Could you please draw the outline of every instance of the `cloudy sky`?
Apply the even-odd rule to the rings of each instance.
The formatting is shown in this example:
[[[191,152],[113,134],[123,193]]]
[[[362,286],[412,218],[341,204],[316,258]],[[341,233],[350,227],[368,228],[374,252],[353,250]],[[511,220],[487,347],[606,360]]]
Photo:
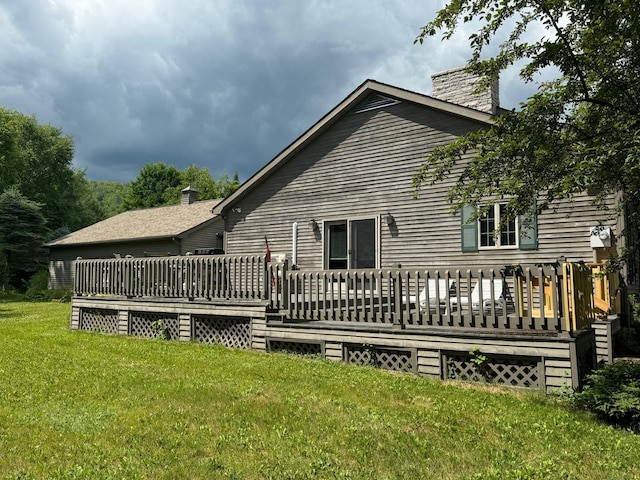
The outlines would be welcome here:
[[[0,106],[35,115],[41,123],[52,123],[74,138],[76,148],[75,163],[91,180],[132,181],[145,163],[161,161],[181,169],[192,163],[209,168],[214,176],[238,173],[242,181],[249,177],[368,78],[427,94],[431,93],[431,74],[464,64],[469,55],[465,32],[445,44],[436,38],[421,46],[412,44],[420,29],[446,3],[442,0],[4,0],[0,4]],[[520,85],[515,72],[501,77],[501,106],[514,108],[536,87]]]

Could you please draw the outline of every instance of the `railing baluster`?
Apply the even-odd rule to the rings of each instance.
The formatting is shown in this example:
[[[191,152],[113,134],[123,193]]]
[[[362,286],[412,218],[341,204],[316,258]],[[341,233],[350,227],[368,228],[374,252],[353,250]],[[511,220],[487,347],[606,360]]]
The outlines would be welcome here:
[[[419,277],[416,278],[416,288],[415,292],[416,304],[415,308],[418,316],[418,323],[421,325],[436,325],[440,322],[441,314],[442,313],[439,305],[440,293],[438,284],[439,274],[438,270],[427,269],[421,272]],[[434,283],[435,281],[436,293],[435,301],[432,297],[430,287]],[[424,291],[424,305],[422,305],[420,296]]]
[[[368,271],[364,273],[364,277],[363,279],[365,283],[363,287],[366,293],[366,303],[367,305],[365,315],[365,322],[371,323],[375,317],[375,303],[374,298],[375,280],[373,272]]]
[[[331,285],[330,284],[331,280],[326,270],[322,272],[322,320],[329,320],[329,310],[326,306],[329,305],[329,298],[330,289]]]
[[[552,329],[558,332],[562,332],[562,327],[559,315],[560,305],[559,289],[558,280],[558,273],[555,267],[553,272],[550,276],[551,280],[551,303],[553,311],[553,320]]]
[[[296,319],[300,317],[300,301],[299,294],[300,286],[299,271],[293,271],[291,277],[292,281],[291,288],[292,303],[294,307],[293,311]]]
[[[336,320],[335,309],[335,281],[336,283],[335,275],[335,271],[331,271],[329,274],[328,292],[329,294],[329,311],[327,316],[327,320]]]
[[[393,316],[393,324],[400,327],[404,324],[402,316],[402,310],[401,306],[402,296],[402,285],[404,280],[408,285],[408,279],[403,280],[403,276],[401,271],[397,270],[394,273],[394,279],[393,298],[392,305],[394,309]]]
[[[301,315],[303,319],[309,319],[309,290],[307,287],[307,283],[308,279],[307,272],[302,272],[299,276],[300,280],[301,300],[302,315]]]
[[[343,319],[347,321],[352,321],[352,310],[351,306],[352,302],[352,289],[350,288],[351,276],[351,270],[344,271],[344,281],[343,288],[341,288],[341,292],[344,293],[345,297],[344,306],[342,307],[343,315]]]
[[[545,300],[545,283],[546,281],[543,269],[541,266],[537,266],[537,279],[539,287],[538,290],[539,313],[538,318],[535,319],[533,328],[537,330],[546,330],[546,320],[545,322],[546,313],[545,311],[547,306]]]
[[[463,313],[464,313],[461,318],[461,327],[472,327],[473,309],[473,289],[474,277],[476,282],[480,280],[474,272],[470,270],[467,270],[467,276],[466,283],[467,285],[466,302],[464,306]]]
[[[452,278],[450,270],[445,270],[446,289],[445,302],[445,310],[441,316],[439,316],[437,325],[441,326],[446,323],[443,323],[449,321],[444,319],[451,315],[451,308],[452,302],[450,294],[452,286],[455,285],[455,278]]]
[[[311,287],[313,293],[312,298],[313,306],[313,313],[312,317],[315,321],[320,319],[320,274],[317,272],[312,272],[313,283]]]

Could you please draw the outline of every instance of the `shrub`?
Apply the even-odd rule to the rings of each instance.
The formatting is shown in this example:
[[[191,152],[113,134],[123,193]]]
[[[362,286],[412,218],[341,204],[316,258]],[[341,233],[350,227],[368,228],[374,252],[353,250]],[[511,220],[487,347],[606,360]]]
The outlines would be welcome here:
[[[25,301],[25,296],[14,289],[4,289],[0,288],[0,302],[16,302]]]
[[[575,399],[579,405],[589,409],[605,420],[616,425],[640,431],[640,363],[619,362],[607,365],[587,376],[583,390],[575,394]]]
[[[67,302],[71,300],[72,292],[64,289],[56,289],[52,290],[48,289],[49,274],[48,270],[41,270],[33,275],[29,280],[25,296],[32,301],[60,301]]]
[[[640,356],[640,301],[636,295],[630,295],[629,299],[630,305],[630,318],[629,325],[621,329],[618,335],[618,351],[621,355]]]
[[[32,295],[38,292],[48,289],[49,274],[48,270],[41,270],[36,273],[32,275],[27,284],[26,295]]]

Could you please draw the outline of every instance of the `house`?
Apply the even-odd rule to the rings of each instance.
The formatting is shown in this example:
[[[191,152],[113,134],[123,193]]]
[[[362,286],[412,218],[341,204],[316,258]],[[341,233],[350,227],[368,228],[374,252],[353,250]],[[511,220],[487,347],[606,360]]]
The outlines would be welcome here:
[[[433,146],[445,144],[462,134],[490,125],[492,114],[498,111],[497,83],[480,98],[472,93],[478,81],[460,68],[434,75],[432,97],[368,80],[216,207],[215,212],[225,218],[225,251],[229,254],[263,251],[265,234],[272,251],[286,253],[293,264],[302,269],[417,267],[468,267],[491,264],[553,263],[562,257],[570,261],[600,262],[616,250],[618,223],[606,226],[607,242],[594,246],[591,228],[599,225],[600,216],[586,195],[558,205],[538,218],[513,222],[494,241],[493,230],[502,212],[498,202],[490,215],[472,224],[466,223],[470,208],[453,215],[445,199],[446,191],[457,179],[455,171],[449,179],[421,191],[415,200],[410,181]],[[297,236],[292,235],[293,224],[297,224]]]
[[[491,124],[491,116],[499,112],[497,82],[482,95],[473,94],[478,80],[459,68],[434,75],[431,97],[368,79],[235,191],[212,209],[222,228],[225,256],[197,256],[159,263],[138,260],[80,261],[72,308],[71,327],[153,337],[153,322],[163,321],[170,338],[211,342],[266,351],[284,350],[318,354],[327,359],[413,372],[438,378],[476,379],[473,352],[481,352],[493,380],[512,385],[549,389],[579,385],[580,379],[597,361],[612,361],[613,337],[618,325],[615,280],[602,276],[599,322],[595,322],[590,263],[598,264],[619,249],[620,221],[603,225],[588,196],[579,196],[533,218],[513,220],[497,235],[492,234],[503,212],[498,201],[485,217],[468,222],[475,205],[452,213],[444,198],[456,175],[422,191],[416,200],[411,189],[411,179],[432,148]]]
[[[50,288],[73,288],[74,262],[78,257],[88,259],[123,257],[127,256],[138,257],[182,255],[201,249],[222,253],[223,219],[212,215],[212,209],[222,200],[197,201],[197,190],[189,186],[182,191],[181,205],[176,205],[129,211],[117,215],[47,243],[50,253],[49,258]]]

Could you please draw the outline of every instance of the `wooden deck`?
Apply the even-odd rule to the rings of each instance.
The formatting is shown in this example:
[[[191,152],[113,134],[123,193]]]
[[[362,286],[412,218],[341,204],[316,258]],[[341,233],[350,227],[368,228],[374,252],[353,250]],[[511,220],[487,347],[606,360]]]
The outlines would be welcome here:
[[[472,352],[479,351],[487,358],[486,380],[518,386],[552,389],[564,385],[577,386],[583,373],[594,367],[597,342],[599,358],[608,358],[607,342],[611,343],[611,329],[590,329],[595,319],[590,267],[576,264],[467,268],[392,269],[325,271],[289,270],[287,264],[269,263],[265,256],[199,256],[131,259],[77,260],[75,294],[72,303],[72,328],[146,337],[162,336],[169,339],[220,343],[231,347],[273,351],[280,350],[316,354],[329,359],[417,373],[440,378],[479,380]]]

